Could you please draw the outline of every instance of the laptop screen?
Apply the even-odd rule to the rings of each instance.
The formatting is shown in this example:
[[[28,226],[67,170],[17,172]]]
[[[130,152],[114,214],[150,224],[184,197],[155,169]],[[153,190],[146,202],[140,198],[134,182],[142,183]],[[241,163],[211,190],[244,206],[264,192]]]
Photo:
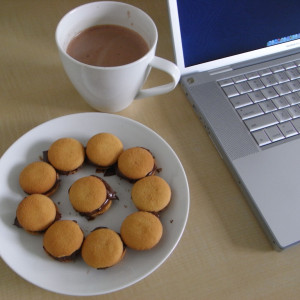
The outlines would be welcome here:
[[[295,40],[300,39],[300,0],[228,0],[224,1],[212,0],[177,0],[184,64],[187,67],[258,49],[268,47]]]

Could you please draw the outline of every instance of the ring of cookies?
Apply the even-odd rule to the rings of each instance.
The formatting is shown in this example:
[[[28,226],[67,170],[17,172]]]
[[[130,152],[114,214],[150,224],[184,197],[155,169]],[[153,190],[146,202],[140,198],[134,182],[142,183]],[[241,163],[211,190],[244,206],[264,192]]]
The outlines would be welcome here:
[[[43,247],[46,253],[55,260],[62,262],[73,261],[80,255],[85,263],[89,266],[98,269],[102,269],[114,266],[123,259],[127,247],[138,251],[149,250],[156,246],[161,239],[163,232],[163,226],[160,220],[159,213],[167,207],[171,199],[171,188],[165,180],[157,175],[158,171],[154,157],[150,150],[142,147],[134,147],[125,149],[121,140],[111,133],[101,132],[91,137],[85,147],[78,140],[68,137],[55,140],[45,152],[43,160],[33,162],[24,167],[19,176],[19,185],[27,195],[18,205],[14,224],[31,234],[43,234]],[[63,216],[51,197],[58,189],[63,175],[73,175],[87,163],[96,167],[96,172],[102,172],[108,176],[116,175],[132,183],[131,199],[137,211],[130,214],[124,219],[118,232],[106,227],[99,227],[95,228],[85,236],[83,230],[75,220],[63,220]],[[111,186],[102,178],[94,174],[79,178],[70,185],[68,192],[68,198],[73,208],[79,215],[88,220],[92,220],[109,211],[113,201],[119,199],[117,194]]]

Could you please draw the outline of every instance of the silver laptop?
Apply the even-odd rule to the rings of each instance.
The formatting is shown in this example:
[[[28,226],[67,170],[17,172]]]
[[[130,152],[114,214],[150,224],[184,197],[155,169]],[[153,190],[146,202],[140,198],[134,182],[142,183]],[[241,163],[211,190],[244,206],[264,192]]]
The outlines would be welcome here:
[[[176,62],[182,73],[181,83],[188,98],[216,147],[236,179],[275,248],[282,250],[300,242],[300,33],[300,6],[298,0],[275,1],[269,0],[235,1],[168,0],[169,10]]]

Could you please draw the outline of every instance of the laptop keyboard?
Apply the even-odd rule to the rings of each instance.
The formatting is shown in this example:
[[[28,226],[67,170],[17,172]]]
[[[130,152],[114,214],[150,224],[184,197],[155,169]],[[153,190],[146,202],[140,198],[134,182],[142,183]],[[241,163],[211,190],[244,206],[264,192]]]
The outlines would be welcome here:
[[[253,136],[259,146],[263,146],[300,134],[300,60],[283,64],[225,79],[218,81],[223,90],[228,97],[231,103]]]

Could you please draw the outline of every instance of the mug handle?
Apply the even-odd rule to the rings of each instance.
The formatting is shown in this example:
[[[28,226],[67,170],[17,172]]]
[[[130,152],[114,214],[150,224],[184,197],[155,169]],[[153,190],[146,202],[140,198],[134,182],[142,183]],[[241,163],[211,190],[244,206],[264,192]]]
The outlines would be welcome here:
[[[167,73],[172,77],[173,81],[167,84],[158,86],[156,87],[145,89],[140,90],[136,96],[135,99],[139,99],[158,95],[167,93],[173,90],[176,86],[179,81],[181,75],[179,70],[177,66],[173,63],[165,59],[155,56],[149,65],[154,68],[158,69]]]

